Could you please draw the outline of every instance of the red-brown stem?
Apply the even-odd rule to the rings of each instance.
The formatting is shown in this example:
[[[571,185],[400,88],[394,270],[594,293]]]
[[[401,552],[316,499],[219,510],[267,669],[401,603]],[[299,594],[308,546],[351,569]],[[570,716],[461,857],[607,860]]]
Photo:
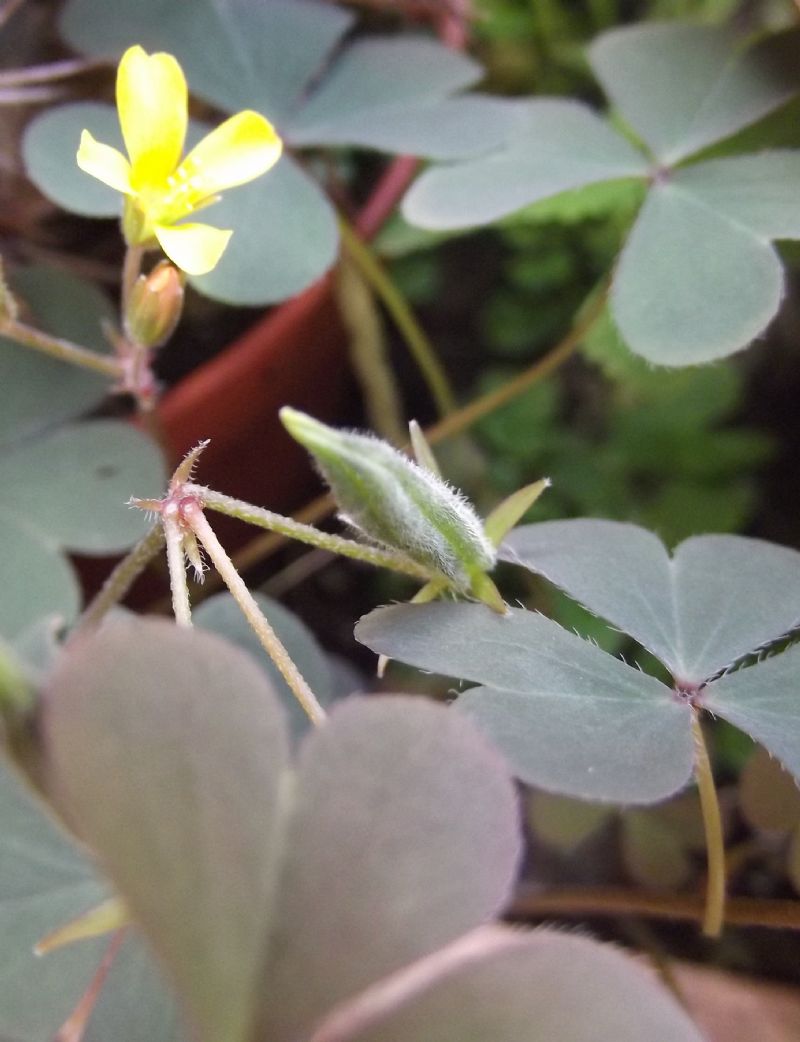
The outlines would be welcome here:
[[[366,240],[373,239],[391,215],[413,179],[420,165],[420,161],[414,156],[399,156],[393,160],[384,172],[354,222],[355,227],[361,237]]]
[[[71,1014],[54,1037],[54,1042],[81,1042],[90,1018],[95,1008],[103,987],[125,937],[126,927],[115,932],[89,985]]]

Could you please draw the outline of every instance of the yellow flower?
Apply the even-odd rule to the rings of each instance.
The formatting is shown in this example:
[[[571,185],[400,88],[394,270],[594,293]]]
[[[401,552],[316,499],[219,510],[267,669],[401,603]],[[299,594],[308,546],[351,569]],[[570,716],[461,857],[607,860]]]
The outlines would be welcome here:
[[[129,159],[114,147],[98,142],[84,129],[77,155],[78,167],[125,195],[123,230],[128,245],[152,246],[156,239],[167,256],[181,269],[194,276],[212,271],[223,254],[232,232],[201,223],[180,223],[184,218],[218,200],[220,191],[248,182],[269,170],[281,156],[282,144],[272,125],[255,111],[240,111],[211,132],[181,161],[188,120],[188,88],[178,60],[166,53],[147,54],[140,46],[133,46],[124,53],[117,72],[116,99],[122,133]]]

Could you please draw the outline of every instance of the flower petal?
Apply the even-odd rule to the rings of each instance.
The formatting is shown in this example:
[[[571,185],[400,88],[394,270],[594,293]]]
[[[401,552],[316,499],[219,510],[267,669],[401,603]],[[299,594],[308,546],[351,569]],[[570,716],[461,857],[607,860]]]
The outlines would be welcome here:
[[[131,181],[135,190],[145,187],[161,187],[179,163],[185,138],[188,115],[188,89],[182,69],[174,56],[164,53],[147,54],[139,45],[127,49],[118,66],[116,89],[117,106],[124,140],[132,165]]]
[[[83,129],[76,159],[79,168],[117,191],[127,194],[131,192],[130,176],[131,172],[130,165],[124,155],[115,148],[97,141],[88,130]]]
[[[181,164],[176,174],[180,181],[189,186],[189,199],[195,207],[208,197],[228,188],[248,182],[269,170],[280,158],[283,145],[272,125],[260,114],[247,110],[232,116],[202,139]]]
[[[233,231],[219,229],[200,223],[192,223],[173,226],[155,225],[155,235],[164,252],[177,267],[191,275],[200,275],[208,273],[218,264]]]

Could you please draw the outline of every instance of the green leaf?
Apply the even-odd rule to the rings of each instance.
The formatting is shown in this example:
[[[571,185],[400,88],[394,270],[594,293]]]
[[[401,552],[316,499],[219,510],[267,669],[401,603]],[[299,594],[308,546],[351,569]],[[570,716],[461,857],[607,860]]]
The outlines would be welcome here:
[[[540,200],[580,187],[603,181],[644,176],[647,171],[646,160],[629,143],[586,107],[572,101],[547,99],[515,103],[515,116],[506,147],[484,157],[432,168],[419,177],[403,200],[403,214],[410,223],[436,230],[473,227],[488,223]]]
[[[108,623],[100,632],[69,648],[48,686],[47,738],[53,787],[68,814],[112,874],[135,917],[164,958],[206,1042],[248,1038],[255,1006],[260,1006],[258,1036],[277,1039],[303,1036],[329,1007],[446,944],[498,912],[510,895],[520,853],[516,793],[503,761],[462,716],[428,702],[412,698],[356,699],[337,707],[327,723],[306,737],[294,779],[284,769],[286,751],[277,702],[248,657],[213,637],[160,622],[127,619]]]
[[[427,38],[370,38],[358,40],[343,52],[286,130],[293,145],[351,145],[439,158],[454,158],[486,151],[503,143],[510,127],[514,109],[505,99],[481,96],[455,97],[449,96],[481,78],[481,68],[470,59]]]
[[[246,0],[191,0],[190,4],[164,0],[138,0],[137,4],[116,5],[103,0],[70,0],[62,14],[61,29],[68,42],[81,52],[117,59],[127,47],[139,43],[148,50],[167,50],[177,57],[184,69],[192,92],[228,112],[252,107],[280,125],[287,120],[354,19],[352,14],[330,4],[311,0],[271,0],[259,4]]]
[[[145,497],[158,495],[166,480],[160,452],[151,440],[128,424],[112,420],[96,420],[62,427],[43,438],[27,442],[0,457],[0,487],[14,492],[2,511],[38,533],[50,543],[87,553],[103,554],[123,550],[146,533],[147,522],[141,511],[131,510],[127,502],[133,495]]]
[[[741,49],[734,35],[726,29],[682,23],[622,27],[603,34],[592,45],[589,52],[592,68],[615,106],[662,163],[670,165],[730,135],[768,114],[790,99],[800,87],[800,73],[796,59],[798,36],[796,30],[765,39],[749,49]]]
[[[722,677],[708,687],[703,703],[708,710],[724,717],[758,741],[790,771],[796,781],[800,781],[800,688],[798,668],[800,664],[800,646],[795,646],[775,657]],[[755,604],[751,610],[759,610]]]
[[[520,853],[516,796],[504,762],[463,717],[423,699],[396,697],[351,699],[337,705],[327,724],[308,735],[299,757],[295,810],[287,843],[281,896],[277,904],[271,952],[264,978],[268,989],[262,1038],[280,1039],[305,1038],[315,1021],[337,1003],[355,996],[363,988],[429,954],[498,913],[510,896]]]
[[[233,304],[256,305],[278,302],[303,290],[324,274],[337,258],[338,232],[333,208],[317,185],[290,156],[284,155],[275,167],[263,177],[228,192],[208,212],[209,221],[219,227],[232,228],[234,233],[220,262],[210,274],[189,279],[193,285],[207,296]]]
[[[800,177],[800,151],[766,151],[758,154],[719,159],[692,165],[675,172],[674,183],[693,197],[734,223],[745,226],[756,236],[765,240],[800,238],[800,205],[797,188]]]
[[[0,762],[0,929],[3,939],[0,957],[0,1035],[26,1042],[50,1042],[59,1026],[68,1016],[99,962],[104,946],[103,940],[61,949],[44,958],[34,957],[33,946],[45,935],[104,898],[106,891],[87,863],[12,771]]]
[[[211,1042],[244,1038],[249,1030],[261,976],[264,941],[273,906],[280,860],[283,815],[281,793],[288,752],[285,729],[273,690],[249,657],[210,634],[199,637],[163,621],[127,619],[109,622],[98,634],[69,648],[49,683],[49,706],[46,723],[54,789],[69,818],[98,852],[125,900],[163,958],[204,1038]]]
[[[680,684],[699,684],[765,644],[782,636],[800,621],[800,553],[764,541],[737,536],[715,535],[696,536],[681,543],[671,558],[657,536],[635,525],[612,521],[577,519],[524,526],[513,531],[501,550],[501,557],[545,576],[591,610],[627,632],[665,663]]]
[[[117,110],[108,105],[91,102],[80,102],[51,108],[36,116],[27,126],[23,140],[23,158],[28,176],[47,198],[70,212],[92,217],[121,217],[122,199],[120,193],[87,174],[77,166],[76,158],[82,130],[88,129],[96,139],[124,152]]]
[[[492,96],[473,94],[464,96],[418,100],[404,104],[391,104],[336,116],[330,123],[306,128],[302,124],[291,129],[292,142],[299,145],[348,146],[374,149],[388,153],[407,154],[438,160],[452,160],[484,153],[504,145],[514,118],[513,102]]]
[[[783,289],[782,269],[776,253],[768,243],[699,202],[676,185],[668,183],[653,188],[624,247],[618,266],[611,297],[615,322],[631,350],[657,364],[672,366],[693,364],[723,357],[743,348],[762,331],[777,312]]]
[[[616,802],[648,803],[671,795],[688,781],[693,766],[688,706],[678,703],[663,684],[602,652],[542,616],[516,609],[501,618],[480,605],[437,604],[421,606],[400,605],[379,609],[362,619],[355,631],[356,638],[376,652],[421,668],[483,684],[462,694],[457,703],[501,749],[522,781],[547,790],[588,799]]]
[[[202,602],[192,613],[194,626],[216,633],[249,653],[266,675],[273,689],[279,696],[288,715],[292,735],[297,738],[308,730],[310,721],[280,672],[268,656],[231,595],[223,592]],[[328,707],[334,698],[334,686],[331,665],[316,639],[300,618],[272,598],[256,592],[253,597],[323,707]]]
[[[49,427],[80,415],[100,402],[108,393],[109,383],[107,378],[48,357],[4,338],[0,338],[0,446],[28,437]],[[46,331],[99,351],[108,351],[109,347],[101,331],[101,323],[112,318],[113,310],[107,297],[93,285],[65,272],[42,267],[16,268],[10,281],[21,306],[23,320]]]
[[[17,1042],[50,1042],[90,982],[109,940],[105,939],[76,943],[41,957],[34,955],[33,946],[50,932],[100,902],[108,894],[91,865],[16,775],[0,762],[0,932],[4,938],[0,958],[0,1034]],[[129,937],[119,952],[84,1037],[85,1042],[104,1042],[115,1037],[130,1042],[172,1042],[181,1038],[176,1009],[149,954],[136,936]]]
[[[0,573],[3,579],[0,589],[0,634],[8,638],[17,636],[44,616],[59,615],[63,621],[71,621],[80,606],[80,588],[73,570],[53,542],[34,528],[20,521],[0,506]]]
[[[454,946],[450,954],[417,978],[392,1001],[387,997],[385,1017],[364,1027],[355,1015],[348,1026],[346,1014],[332,1022],[342,1029],[322,1036],[334,1042],[464,1042],[468,1040],[502,1042],[592,1042],[602,1039],[629,1042],[651,1039],[660,1042],[704,1042],[689,1017],[648,971],[609,945],[600,945],[584,937],[543,930],[531,935],[495,930],[463,940],[460,959]]]

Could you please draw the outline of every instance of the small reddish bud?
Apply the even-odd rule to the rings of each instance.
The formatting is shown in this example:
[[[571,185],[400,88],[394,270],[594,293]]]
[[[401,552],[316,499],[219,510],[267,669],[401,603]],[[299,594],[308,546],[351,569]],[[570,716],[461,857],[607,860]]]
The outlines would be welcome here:
[[[169,261],[160,261],[148,275],[140,275],[132,286],[125,308],[124,322],[126,335],[132,342],[147,348],[157,348],[164,344],[172,335],[182,314],[184,298],[184,277]]]

